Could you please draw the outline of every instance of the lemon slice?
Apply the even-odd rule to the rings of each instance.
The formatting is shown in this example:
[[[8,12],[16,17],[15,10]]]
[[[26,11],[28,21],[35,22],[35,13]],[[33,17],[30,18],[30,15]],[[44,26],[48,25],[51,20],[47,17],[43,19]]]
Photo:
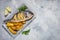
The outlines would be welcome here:
[[[7,6],[5,10],[5,15],[9,15],[7,14],[11,13],[11,7]]]

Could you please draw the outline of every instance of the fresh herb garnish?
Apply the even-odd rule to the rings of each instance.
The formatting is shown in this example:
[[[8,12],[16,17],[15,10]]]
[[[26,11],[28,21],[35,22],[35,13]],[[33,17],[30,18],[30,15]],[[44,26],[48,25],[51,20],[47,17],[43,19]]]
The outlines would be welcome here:
[[[19,12],[24,11],[28,8],[24,5],[18,8]]]
[[[27,35],[29,34],[30,30],[30,29],[27,30],[22,32],[22,34]]]

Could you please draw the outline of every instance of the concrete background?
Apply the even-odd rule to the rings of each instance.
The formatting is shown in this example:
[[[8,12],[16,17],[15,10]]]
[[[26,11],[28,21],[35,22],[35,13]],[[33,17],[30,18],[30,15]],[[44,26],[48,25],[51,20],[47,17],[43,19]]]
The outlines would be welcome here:
[[[0,0],[0,40],[60,40],[60,0],[20,0],[16,1],[18,0],[12,0],[14,1],[10,0]],[[13,6],[13,4],[16,8],[20,5],[18,4],[23,4],[21,3],[25,3],[32,12],[35,13],[36,19],[24,30],[31,29],[30,33],[28,34],[30,35],[24,35],[20,34],[14,39],[2,28],[2,24],[5,17],[4,16],[4,12],[3,11],[6,6]],[[1,15],[2,15],[2,16],[1,17]]]

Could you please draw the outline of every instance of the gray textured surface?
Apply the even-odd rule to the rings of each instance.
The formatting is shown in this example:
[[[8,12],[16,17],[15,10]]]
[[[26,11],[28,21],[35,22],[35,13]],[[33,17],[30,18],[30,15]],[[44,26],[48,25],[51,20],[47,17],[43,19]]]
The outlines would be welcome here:
[[[60,40],[60,0],[35,0],[29,1],[31,0],[25,0],[27,1],[24,0],[23,3],[25,3],[29,8],[30,10],[31,8],[31,12],[32,10],[35,14],[36,18],[25,30],[30,28],[31,29],[30,34],[26,36],[21,34],[14,39],[15,40]],[[0,12],[1,10],[0,16],[0,27],[4,17],[2,17],[1,18],[1,14],[3,16],[2,14],[3,12],[2,11],[6,5],[9,5],[11,0],[8,0],[8,2],[5,0],[4,1],[0,0]],[[0,30],[1,28],[0,33],[0,40],[13,40],[5,30],[1,27]],[[17,1],[17,4],[21,2],[22,1]],[[16,7],[19,5],[13,4],[17,6]],[[14,2],[13,1],[13,3],[14,3]],[[6,4],[3,4],[4,3]]]

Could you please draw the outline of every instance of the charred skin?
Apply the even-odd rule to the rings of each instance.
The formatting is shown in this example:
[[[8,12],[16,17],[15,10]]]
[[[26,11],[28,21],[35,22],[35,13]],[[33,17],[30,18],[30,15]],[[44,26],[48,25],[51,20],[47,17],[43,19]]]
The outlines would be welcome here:
[[[17,22],[20,21],[18,22],[23,21],[29,21],[31,19],[33,19],[31,18],[35,15],[32,15],[29,11],[27,15],[26,16],[25,12],[17,12],[19,13],[15,14],[11,21],[13,22]],[[13,19],[14,19],[14,20],[13,21]]]

